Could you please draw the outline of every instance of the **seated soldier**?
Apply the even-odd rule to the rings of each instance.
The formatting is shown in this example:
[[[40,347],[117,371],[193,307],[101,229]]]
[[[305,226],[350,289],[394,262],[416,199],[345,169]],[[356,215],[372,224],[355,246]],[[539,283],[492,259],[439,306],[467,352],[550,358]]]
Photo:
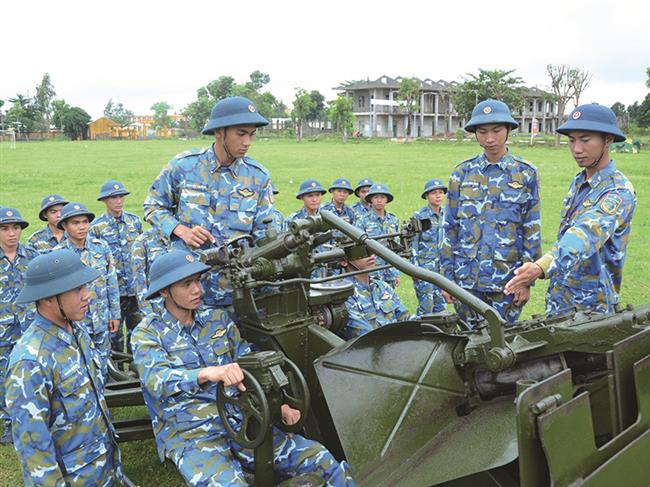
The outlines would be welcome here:
[[[210,268],[201,263],[188,251],[174,250],[157,258],[150,267],[148,300],[161,295],[165,306],[161,315],[148,314],[132,333],[134,359],[143,387],[143,394],[151,417],[160,459],[171,458],[188,485],[247,485],[241,468],[252,469],[254,459],[251,450],[244,450],[228,436],[221,422],[215,399],[218,382],[244,390],[242,369],[233,361],[252,350],[241,337],[237,328],[224,310],[217,308],[200,309],[202,302],[201,275]],[[281,476],[288,477],[309,473],[319,475],[330,485],[354,485],[345,462],[339,464],[323,446],[296,434],[288,435],[275,428],[273,434],[275,471]],[[286,405],[282,405],[282,418],[288,425],[298,421],[300,413]]]
[[[373,330],[394,322],[414,320],[415,318],[402,303],[394,288],[378,277],[375,276],[378,272],[374,275],[367,273],[355,275],[352,279],[355,289],[354,294],[347,299],[346,305],[349,315],[348,323],[341,333],[342,338],[349,339],[363,335]],[[375,265],[375,255],[351,261],[345,261],[341,263],[347,272],[368,269]]]

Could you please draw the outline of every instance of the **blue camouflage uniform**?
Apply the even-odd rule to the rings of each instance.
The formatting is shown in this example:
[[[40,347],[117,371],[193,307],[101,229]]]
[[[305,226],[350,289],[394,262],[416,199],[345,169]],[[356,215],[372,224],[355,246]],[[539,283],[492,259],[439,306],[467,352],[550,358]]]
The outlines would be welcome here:
[[[394,288],[382,280],[370,275],[370,283],[366,284],[357,279],[351,279],[354,285],[354,294],[349,297],[345,304],[349,314],[348,323],[341,333],[343,339],[351,339],[365,334],[373,330],[394,322],[415,320],[415,318],[402,303]]]
[[[526,262],[534,262],[541,254],[539,180],[536,168],[529,162],[508,153],[497,163],[490,163],[484,153],[459,164],[452,173],[449,184],[441,259],[441,270],[445,276],[495,308],[508,323],[516,322],[522,309],[513,305],[513,295],[507,296],[502,292],[504,286],[513,276],[514,270]],[[455,302],[456,310],[462,320],[467,321],[472,314],[471,310],[461,303]]]
[[[355,216],[355,221],[359,220],[365,215],[371,211],[371,207],[369,206],[364,205],[362,201],[359,201],[355,203],[350,207],[353,212]]]
[[[145,220],[162,229],[163,233],[172,239],[174,247],[187,248],[183,241],[171,235],[178,223],[187,226],[202,226],[212,234],[219,245],[241,235],[251,235],[255,242],[264,236],[266,227],[263,221],[271,214],[271,182],[267,170],[258,162],[248,157],[239,158],[228,166],[220,166],[212,146],[208,149],[190,151],[177,155],[161,172],[150,188],[144,203]],[[230,306],[232,302],[232,290],[225,273],[217,270],[206,273],[203,283],[206,293],[204,298],[206,306]],[[203,248],[208,248],[213,245],[208,241]]]
[[[614,311],[613,307],[618,301],[621,286],[623,266],[630,235],[631,222],[636,205],[636,198],[633,186],[626,176],[616,169],[615,162],[611,163],[588,179],[584,170],[575,176],[563,203],[558,238],[551,251],[537,261],[550,281],[546,297],[546,310],[549,315],[560,314],[569,310],[588,311],[606,313]]]
[[[60,242],[56,238],[48,224],[44,228],[33,233],[28,239],[28,245],[36,250],[41,254],[47,253],[53,250]],[[65,235],[63,235],[61,242],[65,239]]]
[[[367,233],[370,237],[399,232],[399,220],[395,215],[385,210],[385,215],[382,219],[373,209],[359,219],[355,224]],[[399,271],[393,267],[391,267],[375,274],[391,285],[395,285],[397,279],[400,275]],[[379,266],[387,264],[386,261],[376,256],[375,265]],[[383,239],[378,241],[386,246],[389,239]]]
[[[103,392],[102,374],[97,373],[100,361],[89,337],[83,328],[73,325],[74,335],[36,313],[34,320],[20,339],[11,355],[6,383],[8,409],[11,416],[14,445],[23,470],[23,479],[26,486],[111,486],[121,475],[119,452]]]
[[[15,301],[23,286],[25,270],[29,262],[38,255],[37,251],[30,247],[19,243],[12,263],[0,247],[0,424],[9,420],[5,406],[5,389],[3,385],[10,354],[22,332],[29,324],[33,318],[35,310],[33,303],[23,304],[17,304]]]
[[[355,225],[356,217],[354,212],[350,206],[344,204],[341,210],[338,209],[334,203],[335,202],[330,201],[321,207],[321,209],[329,211],[333,213],[340,218],[350,224]],[[341,233],[337,231],[337,236]]]
[[[140,311],[144,314],[153,312],[160,313],[160,303],[159,299],[145,300],[148,290],[148,281],[147,277],[152,264],[157,257],[167,252],[169,248],[170,242],[169,238],[165,235],[156,227],[152,227],[137,237],[132,246],[132,256],[131,260],[133,281]]]
[[[134,359],[143,387],[143,394],[151,417],[160,459],[171,458],[188,484],[200,486],[225,485],[247,485],[241,468],[253,469],[253,456],[251,450],[242,450],[238,444],[230,439],[221,423],[215,399],[217,383],[198,384],[199,370],[207,366],[230,364],[240,356],[251,351],[249,344],[242,340],[237,328],[223,309],[208,309],[195,312],[195,321],[185,327],[166,310],[159,316],[149,315],[135,328],[132,339]],[[276,472],[286,476],[314,473],[320,475],[331,485],[354,485],[347,475],[345,462],[339,464],[324,447],[299,435],[286,435],[276,428],[274,432],[274,455]]]
[[[86,286],[90,295],[89,302],[89,308],[83,321],[79,322],[90,336],[101,358],[101,371],[105,377],[107,370],[107,363],[110,352],[110,343],[109,320],[120,320],[120,305],[118,284],[113,256],[107,244],[101,239],[89,237],[85,241],[84,248],[77,248],[69,239],[62,243],[55,249],[69,249],[76,253],[84,264],[101,272],[99,277]]]
[[[284,231],[288,231],[291,223],[295,220],[300,219],[304,219],[310,216],[310,215],[305,207],[303,207],[298,210],[288,215],[285,220],[284,225]],[[315,214],[318,215],[321,209],[317,209]]]
[[[285,218],[282,212],[278,209],[274,207],[271,212],[272,222],[269,224],[278,232],[282,232],[285,228]]]
[[[284,222],[284,231],[289,231],[291,223],[295,220],[300,219],[304,219],[310,216],[306,208],[304,206],[299,210],[294,212],[287,216]],[[317,267],[312,270],[310,277],[316,279],[326,277],[327,273],[327,269],[324,267]],[[312,249],[313,253],[320,253],[329,250],[327,243],[316,246]],[[320,214],[320,209],[317,209],[315,215]],[[332,275],[338,273],[338,271],[332,273]]]
[[[412,263],[419,267],[436,272],[440,272],[440,250],[443,238],[444,218],[444,211],[442,207],[437,214],[431,206],[427,205],[414,213],[413,217],[419,220],[431,220],[431,228],[415,235],[412,242]],[[413,279],[414,287],[418,301],[417,317],[444,311],[446,306],[441,290],[433,284],[425,281]]]

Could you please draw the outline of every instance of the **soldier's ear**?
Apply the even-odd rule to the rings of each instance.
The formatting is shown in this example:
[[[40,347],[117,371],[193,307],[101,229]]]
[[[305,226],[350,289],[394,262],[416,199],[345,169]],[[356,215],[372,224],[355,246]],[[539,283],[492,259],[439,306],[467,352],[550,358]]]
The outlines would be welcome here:
[[[164,299],[168,298],[169,295],[167,287],[159,292],[160,296],[164,298]]]

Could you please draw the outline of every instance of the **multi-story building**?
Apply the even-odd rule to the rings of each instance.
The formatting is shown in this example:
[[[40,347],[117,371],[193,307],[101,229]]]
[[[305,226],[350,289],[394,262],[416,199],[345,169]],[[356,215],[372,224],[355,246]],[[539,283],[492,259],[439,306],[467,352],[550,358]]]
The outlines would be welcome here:
[[[398,98],[401,77],[393,78],[383,76],[375,80],[356,81],[343,84],[336,88],[352,98],[354,114],[356,118],[356,130],[362,135],[369,137],[405,137],[408,125],[408,112]],[[466,121],[455,111],[453,104],[453,92],[458,83],[441,80],[424,79],[421,83],[419,106],[420,110],[412,115],[411,137],[427,137],[451,134],[463,127]],[[557,103],[550,101],[550,94],[536,88],[527,88],[525,94],[525,102],[523,107],[513,107],[513,114],[520,123],[520,132],[531,132],[533,119],[537,119],[539,133],[553,133],[557,125]]]

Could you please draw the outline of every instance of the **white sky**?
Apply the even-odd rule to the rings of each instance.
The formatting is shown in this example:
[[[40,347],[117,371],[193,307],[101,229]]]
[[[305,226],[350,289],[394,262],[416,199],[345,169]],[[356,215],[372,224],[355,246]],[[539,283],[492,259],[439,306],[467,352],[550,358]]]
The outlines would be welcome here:
[[[644,0],[552,0],[529,2],[464,0],[456,2],[359,0],[299,1],[197,1],[167,2],[110,0],[105,2],[68,0],[60,1],[4,2],[0,9],[0,30],[4,42],[0,53],[0,100],[29,92],[32,96],[45,71],[50,73],[58,97],[85,109],[94,118],[101,116],[109,97],[119,101],[138,114],[149,113],[152,103],[166,101],[179,111],[196,97],[196,89],[224,74],[242,83],[256,68],[272,77],[267,89],[290,106],[296,87],[320,90],[328,100],[336,96],[332,88],[346,80],[377,78],[383,75],[455,80],[480,69],[514,69],[528,86],[548,87],[546,64],[566,64],[589,71],[593,78],[581,101],[610,105],[619,100],[627,105],[646,97],[646,67],[650,65],[650,2]]]

